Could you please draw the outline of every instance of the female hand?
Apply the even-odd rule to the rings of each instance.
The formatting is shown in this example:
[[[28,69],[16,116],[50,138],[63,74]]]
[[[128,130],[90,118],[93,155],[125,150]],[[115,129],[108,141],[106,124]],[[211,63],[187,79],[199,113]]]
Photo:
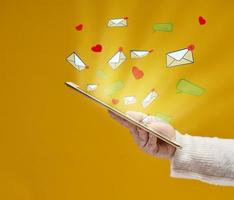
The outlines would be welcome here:
[[[136,144],[145,152],[151,155],[167,159],[171,159],[173,156],[176,150],[176,148],[169,144],[159,139],[153,135],[141,129],[110,111],[109,112],[110,116],[118,122],[125,127],[129,129],[134,139]],[[175,139],[175,134],[176,132],[174,128],[170,125],[161,121],[157,120],[153,117],[147,116],[146,114],[138,112],[130,111],[129,110],[126,114],[131,118],[141,123],[143,123],[153,130],[162,132],[166,135],[171,139]]]

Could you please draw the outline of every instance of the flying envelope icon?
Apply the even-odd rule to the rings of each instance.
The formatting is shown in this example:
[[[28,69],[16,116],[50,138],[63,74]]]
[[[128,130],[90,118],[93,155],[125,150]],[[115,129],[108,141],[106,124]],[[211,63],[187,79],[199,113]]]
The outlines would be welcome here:
[[[66,60],[71,64],[77,69],[80,71],[84,70],[87,66],[75,52],[74,52],[69,56],[68,56]]]
[[[177,92],[180,93],[184,93],[196,96],[201,96],[205,91],[206,90],[202,88],[187,80],[183,79],[182,79],[178,81],[176,88],[177,88]]]
[[[167,61],[167,67],[173,67],[186,64],[190,64],[194,62],[192,50],[191,52],[190,50],[186,48],[184,49],[183,49],[167,53],[166,57]]]
[[[147,51],[149,50],[131,50],[130,53],[131,58],[141,58],[146,56],[154,50]]]
[[[158,97],[158,93],[155,92],[155,90],[151,90],[150,94],[149,92],[148,95],[143,99],[142,103],[142,106],[145,108],[149,105]]]
[[[124,97],[124,104],[127,105],[133,104],[136,103],[136,98],[133,96],[128,96]]]
[[[98,85],[96,84],[87,84],[87,91],[92,91],[96,90],[96,89]]]
[[[121,48],[120,48],[117,53],[115,53],[113,57],[108,61],[109,64],[113,70],[117,69],[126,59],[126,57],[123,53]]]
[[[127,26],[127,22],[128,18],[126,17],[124,18],[110,19],[108,22],[107,26],[110,27],[122,27]]]

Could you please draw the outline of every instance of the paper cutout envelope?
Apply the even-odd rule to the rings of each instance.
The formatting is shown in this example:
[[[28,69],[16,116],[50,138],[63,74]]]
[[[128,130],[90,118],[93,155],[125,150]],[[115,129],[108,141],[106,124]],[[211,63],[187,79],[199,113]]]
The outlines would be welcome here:
[[[152,51],[142,50],[131,50],[130,53],[131,58],[141,58],[146,56]]]
[[[119,50],[108,62],[111,67],[111,68],[115,70],[116,69],[126,60],[126,56],[123,54],[122,50]]]
[[[133,104],[136,103],[136,98],[133,96],[128,96],[124,97],[124,104],[127,105]]]
[[[116,19],[110,19],[108,22],[107,26],[110,27],[122,27],[127,26],[127,18],[120,18]]]
[[[194,62],[193,55],[192,51],[191,51],[186,48],[180,50],[167,53],[166,57],[167,61],[167,67],[173,67],[186,64],[190,64]]]
[[[87,91],[92,91],[96,90],[96,89],[98,85],[96,84],[87,84]]]
[[[67,57],[67,61],[71,64],[77,69],[80,71],[85,69],[87,66],[75,52],[74,52],[69,56]]]
[[[142,106],[145,108],[153,102],[158,96],[158,94],[153,90],[143,99],[142,104]]]

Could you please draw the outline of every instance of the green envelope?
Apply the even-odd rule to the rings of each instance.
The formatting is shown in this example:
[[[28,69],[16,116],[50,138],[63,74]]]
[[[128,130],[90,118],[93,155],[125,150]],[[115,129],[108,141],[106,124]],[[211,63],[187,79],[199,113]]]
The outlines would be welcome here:
[[[123,81],[119,80],[117,81],[116,81],[109,85],[104,91],[104,92],[107,96],[111,96],[115,93],[122,89],[124,86],[124,85]]]
[[[177,84],[176,89],[177,87],[177,92],[180,93],[184,93],[196,96],[201,96],[205,91],[206,90],[202,88],[189,81],[184,79],[180,79]]]
[[[169,23],[157,23],[153,25],[153,30],[155,31],[170,32],[173,30],[173,24]]]

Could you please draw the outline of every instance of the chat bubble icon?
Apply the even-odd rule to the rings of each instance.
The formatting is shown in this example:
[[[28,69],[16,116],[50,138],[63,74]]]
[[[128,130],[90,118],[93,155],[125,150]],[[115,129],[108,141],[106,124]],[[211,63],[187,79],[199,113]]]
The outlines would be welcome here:
[[[107,96],[111,96],[115,93],[122,89],[124,86],[124,85],[123,81],[119,80],[117,81],[116,81],[109,85],[104,91],[104,92]]]
[[[171,32],[173,29],[173,24],[171,23],[155,23],[153,26],[153,30],[156,31],[167,32]]]
[[[206,89],[204,89],[199,86],[198,86],[195,84],[185,79],[180,79],[177,84],[176,88],[178,93],[184,93],[196,96],[202,96],[200,95],[204,94],[205,90]]]
[[[107,74],[103,71],[101,70],[97,70],[96,72],[96,76],[104,80],[108,78]]]

